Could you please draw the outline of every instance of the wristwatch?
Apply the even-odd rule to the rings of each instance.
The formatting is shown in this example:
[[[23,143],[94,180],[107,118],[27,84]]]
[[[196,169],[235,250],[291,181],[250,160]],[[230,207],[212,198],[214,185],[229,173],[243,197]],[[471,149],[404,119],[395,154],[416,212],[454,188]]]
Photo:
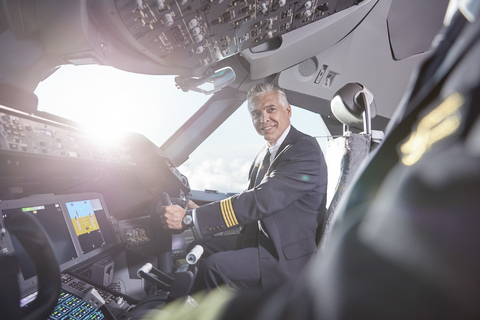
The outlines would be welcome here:
[[[187,211],[183,218],[182,222],[185,228],[194,226],[193,225],[193,223],[192,210],[187,210]]]

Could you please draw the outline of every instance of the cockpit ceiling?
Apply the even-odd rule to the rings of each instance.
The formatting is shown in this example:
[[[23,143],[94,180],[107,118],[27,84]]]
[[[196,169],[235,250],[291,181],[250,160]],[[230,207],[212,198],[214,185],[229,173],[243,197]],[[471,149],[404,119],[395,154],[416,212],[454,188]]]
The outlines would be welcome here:
[[[128,32],[123,33],[128,42],[149,57],[162,65],[182,67],[192,69],[204,68],[246,49],[270,42],[282,35],[334,14],[360,2],[355,0],[302,0],[298,1],[282,0],[267,0],[263,1],[251,0],[198,0],[194,1],[182,0],[117,0],[115,1],[90,1],[94,12],[108,12],[109,14],[96,15],[104,22],[106,18],[118,28],[126,28]]]

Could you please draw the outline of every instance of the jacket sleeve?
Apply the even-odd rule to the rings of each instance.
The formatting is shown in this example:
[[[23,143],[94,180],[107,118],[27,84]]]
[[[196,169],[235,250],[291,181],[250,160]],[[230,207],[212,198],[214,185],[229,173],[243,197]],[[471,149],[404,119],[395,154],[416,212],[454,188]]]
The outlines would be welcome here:
[[[321,182],[322,170],[326,170],[325,162],[319,146],[315,139],[308,136],[304,136],[291,145],[286,147],[272,164],[267,175],[258,186],[254,188],[220,201],[203,206],[197,209],[197,219],[200,230],[203,235],[213,234],[251,222],[259,220],[282,210],[317,188],[320,183],[326,183],[326,179]]]

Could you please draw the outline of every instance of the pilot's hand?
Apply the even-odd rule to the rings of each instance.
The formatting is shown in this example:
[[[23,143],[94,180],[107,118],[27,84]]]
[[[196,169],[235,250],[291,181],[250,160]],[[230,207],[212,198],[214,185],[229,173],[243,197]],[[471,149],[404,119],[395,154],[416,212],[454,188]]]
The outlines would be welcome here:
[[[198,208],[200,207],[191,200],[189,200],[188,205],[188,209],[191,210]]]
[[[165,229],[178,230],[182,230],[183,228],[182,220],[186,212],[186,210],[177,205],[172,205],[163,207],[162,208],[164,211],[163,217],[161,221]]]

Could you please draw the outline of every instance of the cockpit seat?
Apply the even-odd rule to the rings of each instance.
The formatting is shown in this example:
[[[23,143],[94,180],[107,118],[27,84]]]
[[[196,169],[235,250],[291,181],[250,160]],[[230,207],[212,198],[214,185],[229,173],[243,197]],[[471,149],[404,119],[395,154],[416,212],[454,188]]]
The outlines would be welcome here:
[[[331,109],[333,114],[343,125],[343,135],[334,138],[330,138],[327,143],[326,158],[328,173],[327,197],[326,202],[327,209],[323,223],[317,231],[317,238],[320,250],[325,244],[334,211],[341,199],[344,192],[351,182],[358,168],[376,144],[380,143],[383,138],[383,132],[374,130],[371,130],[371,120],[376,114],[376,109],[372,93],[362,85],[357,83],[349,83],[336,92],[331,102]],[[359,133],[353,133],[349,127],[363,125],[364,132]]]

